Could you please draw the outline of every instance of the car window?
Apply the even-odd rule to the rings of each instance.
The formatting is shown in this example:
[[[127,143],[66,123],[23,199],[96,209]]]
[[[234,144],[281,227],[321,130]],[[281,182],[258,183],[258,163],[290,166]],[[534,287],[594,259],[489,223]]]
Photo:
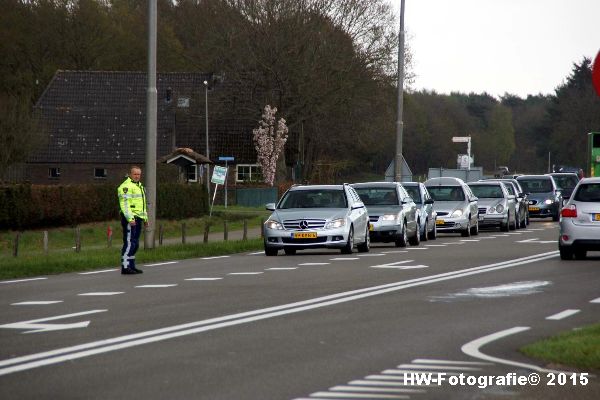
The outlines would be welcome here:
[[[413,199],[415,203],[421,203],[421,199],[419,187],[417,186],[404,186],[405,189],[409,196]]]
[[[512,183],[507,182],[505,185],[505,186],[507,190],[509,195],[516,195],[515,188]]]
[[[356,189],[356,191],[360,197],[362,201],[366,206],[385,205],[399,205],[399,201],[395,187],[361,187]]]
[[[288,191],[281,201],[278,208],[280,209],[301,208],[347,208],[347,203],[345,194],[343,189],[315,189],[313,190],[296,190]]]
[[[562,189],[570,189],[574,188],[577,184],[578,180],[576,176],[568,175],[560,175],[558,176],[552,176],[555,180],[558,187]]]
[[[576,192],[574,196],[574,200],[582,202],[600,202],[600,183],[591,183],[589,184],[584,184],[580,185]]]
[[[469,185],[470,188],[474,195],[479,198],[503,198],[504,196],[502,189],[500,185]]]
[[[530,193],[545,193],[552,192],[553,188],[550,179],[532,178],[527,179],[520,179],[518,180],[525,192]]]
[[[432,198],[436,201],[464,201],[465,199],[464,193],[461,187],[457,186],[432,186],[427,188]]]

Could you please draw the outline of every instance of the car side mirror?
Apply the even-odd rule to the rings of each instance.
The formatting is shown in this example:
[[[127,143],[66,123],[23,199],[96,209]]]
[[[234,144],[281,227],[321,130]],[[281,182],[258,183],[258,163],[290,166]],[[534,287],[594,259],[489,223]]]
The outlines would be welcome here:
[[[353,204],[351,208],[353,210],[363,208],[365,207],[363,202],[357,202]]]
[[[516,198],[516,196],[514,195],[508,195],[508,199],[511,200],[515,200]]]
[[[265,207],[267,211],[268,210],[271,211],[275,211],[275,203],[267,203]]]
[[[434,204],[434,200],[432,199],[429,199],[425,200],[424,204]]]
[[[522,192],[518,194],[519,199],[520,198],[524,198],[526,195],[526,193]]]

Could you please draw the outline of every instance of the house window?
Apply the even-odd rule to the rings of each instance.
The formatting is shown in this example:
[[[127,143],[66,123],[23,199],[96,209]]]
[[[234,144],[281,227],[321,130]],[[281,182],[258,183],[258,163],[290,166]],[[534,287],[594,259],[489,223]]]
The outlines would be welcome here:
[[[94,178],[103,179],[107,178],[107,169],[105,168],[94,168]]]
[[[197,165],[194,164],[192,165],[187,166],[186,171],[187,182],[197,182]]]
[[[51,167],[53,168],[49,168],[49,178],[53,178],[55,179],[60,178],[60,168],[56,167]]]
[[[259,165],[251,165],[238,164],[236,167],[236,182],[249,182],[254,181],[254,182],[262,180],[262,175],[261,170]]]

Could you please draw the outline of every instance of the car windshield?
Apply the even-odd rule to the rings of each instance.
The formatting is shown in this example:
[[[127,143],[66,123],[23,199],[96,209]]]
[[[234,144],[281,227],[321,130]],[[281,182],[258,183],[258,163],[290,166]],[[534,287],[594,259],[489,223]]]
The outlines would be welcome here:
[[[600,183],[593,183],[589,184],[584,184],[580,185],[574,197],[574,200],[582,202],[600,202]]]
[[[405,189],[409,195],[413,200],[416,203],[421,203],[421,200],[420,191],[418,186],[404,186]]]
[[[499,185],[469,185],[474,195],[479,198],[503,198],[504,196],[502,189]]]
[[[366,206],[395,205],[399,205],[397,193],[395,187],[362,187],[356,188],[355,189],[359,195],[362,201]]]
[[[575,187],[577,185],[578,181],[577,177],[572,175],[559,175],[557,176],[552,176],[555,180],[557,185],[562,189],[571,189]]]
[[[543,179],[520,179],[518,180],[521,185],[526,193],[547,193],[553,191],[552,184],[550,179]]]
[[[461,187],[457,186],[432,186],[427,188],[432,198],[436,201],[464,201],[465,199],[464,193]]]
[[[288,191],[281,201],[278,208],[280,209],[303,208],[346,208],[347,204],[345,195],[343,189],[315,189],[313,190],[292,190]]]

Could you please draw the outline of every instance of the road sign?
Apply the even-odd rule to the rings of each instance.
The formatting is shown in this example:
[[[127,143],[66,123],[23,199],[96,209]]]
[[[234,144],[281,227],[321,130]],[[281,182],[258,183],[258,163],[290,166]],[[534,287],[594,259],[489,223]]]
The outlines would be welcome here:
[[[466,143],[470,141],[472,139],[469,137],[452,137],[452,142],[457,143]]]
[[[599,51],[595,58],[595,60],[592,67],[592,78],[593,84],[597,94],[600,96],[600,51]]]
[[[226,162],[230,161],[234,161],[234,157],[228,156],[219,156],[218,159],[220,161],[226,161]]]
[[[213,172],[211,180],[212,183],[223,185],[225,183],[227,172],[227,168],[219,166],[215,166]]]

